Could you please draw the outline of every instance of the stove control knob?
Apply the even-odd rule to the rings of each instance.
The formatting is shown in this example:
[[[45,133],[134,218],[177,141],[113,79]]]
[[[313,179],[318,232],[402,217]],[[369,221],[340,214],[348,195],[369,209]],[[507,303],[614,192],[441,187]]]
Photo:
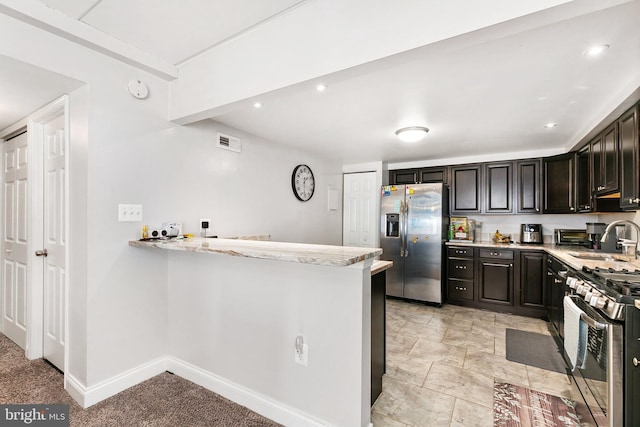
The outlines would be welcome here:
[[[586,297],[587,293],[589,293],[591,289],[588,285],[584,285],[577,291],[584,297]]]
[[[608,301],[605,297],[599,296],[601,297],[596,298],[595,303],[593,303],[591,305],[599,309],[605,309],[607,305]],[[593,302],[593,298],[592,301]]]

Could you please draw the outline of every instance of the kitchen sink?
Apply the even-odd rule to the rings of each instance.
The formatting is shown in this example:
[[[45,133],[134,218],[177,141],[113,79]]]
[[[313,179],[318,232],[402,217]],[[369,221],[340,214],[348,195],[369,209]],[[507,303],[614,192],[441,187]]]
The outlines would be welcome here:
[[[569,253],[572,257],[580,259],[599,261],[608,261],[625,262],[629,262],[625,259],[621,258],[610,255],[605,254],[585,253],[581,253]]]

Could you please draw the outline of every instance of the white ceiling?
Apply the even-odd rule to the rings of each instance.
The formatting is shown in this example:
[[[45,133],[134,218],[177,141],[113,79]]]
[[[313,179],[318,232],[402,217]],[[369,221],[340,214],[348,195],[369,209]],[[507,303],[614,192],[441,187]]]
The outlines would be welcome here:
[[[229,38],[237,35],[284,12],[307,0],[217,0],[213,1],[193,0],[168,1],[148,0],[39,0],[44,4],[66,14],[118,39],[167,61],[172,64],[177,64]]]
[[[501,38],[486,36],[500,26],[490,27],[277,91],[258,97],[264,107],[255,110],[248,102],[212,119],[276,142],[303,148],[350,163],[381,160],[398,163],[418,160],[437,164],[444,159],[523,154],[539,151],[561,152],[579,141],[617,105],[640,87],[640,26],[636,24],[640,11],[640,0],[634,0],[590,14],[520,32]],[[278,17],[308,0],[210,0],[185,0],[178,2],[143,0],[39,0],[44,4],[172,64],[177,64],[231,38],[238,37],[260,24],[277,22]],[[408,144],[399,142],[393,134],[397,128],[415,125],[427,126],[432,130],[421,143]],[[19,71],[0,75],[0,90],[8,78],[13,88],[22,85],[22,93],[43,89],[33,87],[33,80],[16,80]],[[595,43],[609,43],[610,49],[599,59],[586,58],[582,52]],[[316,93],[315,86],[319,81],[330,85],[325,93]],[[49,90],[70,83],[58,80],[50,78]],[[553,130],[542,126],[550,121],[559,123]],[[50,100],[44,95],[41,105]],[[514,25],[513,21],[498,25]]]
[[[637,19],[640,15],[640,2],[634,2],[487,42],[474,43],[473,39],[491,39],[478,34],[496,30],[490,28],[417,49],[300,85],[295,90],[289,89],[264,96],[263,106],[258,110],[248,107],[215,117],[217,121],[282,143],[300,145],[317,152],[334,154],[346,164],[380,160],[398,163],[420,160],[442,163],[442,159],[466,158],[507,153],[510,158],[539,150],[562,152],[575,144],[616,105],[640,86],[640,29]],[[409,144],[399,141],[394,134],[395,130],[407,126],[427,126],[431,131],[422,142]],[[611,46],[601,58],[590,58],[582,54],[587,47],[602,42]],[[319,81],[329,84],[328,90],[319,94],[313,89]],[[556,128],[548,129],[542,126],[549,122],[559,123]]]

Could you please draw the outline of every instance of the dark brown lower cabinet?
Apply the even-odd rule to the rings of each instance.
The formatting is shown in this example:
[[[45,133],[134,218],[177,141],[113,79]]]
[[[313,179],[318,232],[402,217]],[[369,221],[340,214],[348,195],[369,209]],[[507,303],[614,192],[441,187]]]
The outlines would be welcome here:
[[[540,311],[542,314],[546,308],[547,298],[545,286],[545,274],[546,270],[544,253],[539,251],[525,252],[520,252],[520,306]]]
[[[386,330],[386,270],[376,274],[371,277],[371,406],[373,404],[382,391],[382,378],[386,370],[386,344],[385,340]]]
[[[493,259],[480,259],[479,264],[479,301],[487,303],[506,305],[513,305],[514,300],[513,296],[514,284],[513,286],[514,270],[514,266],[513,261],[501,261]]]
[[[548,297],[546,275],[545,253],[541,250],[533,250],[487,247],[465,247],[465,254],[461,254],[463,247],[448,246],[447,277],[448,303],[474,307],[493,311],[509,313],[532,317],[543,317],[547,315]]]

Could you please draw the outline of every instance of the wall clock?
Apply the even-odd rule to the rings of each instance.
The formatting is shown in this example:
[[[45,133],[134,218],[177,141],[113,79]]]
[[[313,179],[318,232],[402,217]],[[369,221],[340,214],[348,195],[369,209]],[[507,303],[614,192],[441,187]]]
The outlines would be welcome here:
[[[313,173],[307,165],[302,164],[295,167],[292,174],[291,183],[293,192],[297,199],[304,202],[308,201],[313,196],[315,188],[315,181]]]

